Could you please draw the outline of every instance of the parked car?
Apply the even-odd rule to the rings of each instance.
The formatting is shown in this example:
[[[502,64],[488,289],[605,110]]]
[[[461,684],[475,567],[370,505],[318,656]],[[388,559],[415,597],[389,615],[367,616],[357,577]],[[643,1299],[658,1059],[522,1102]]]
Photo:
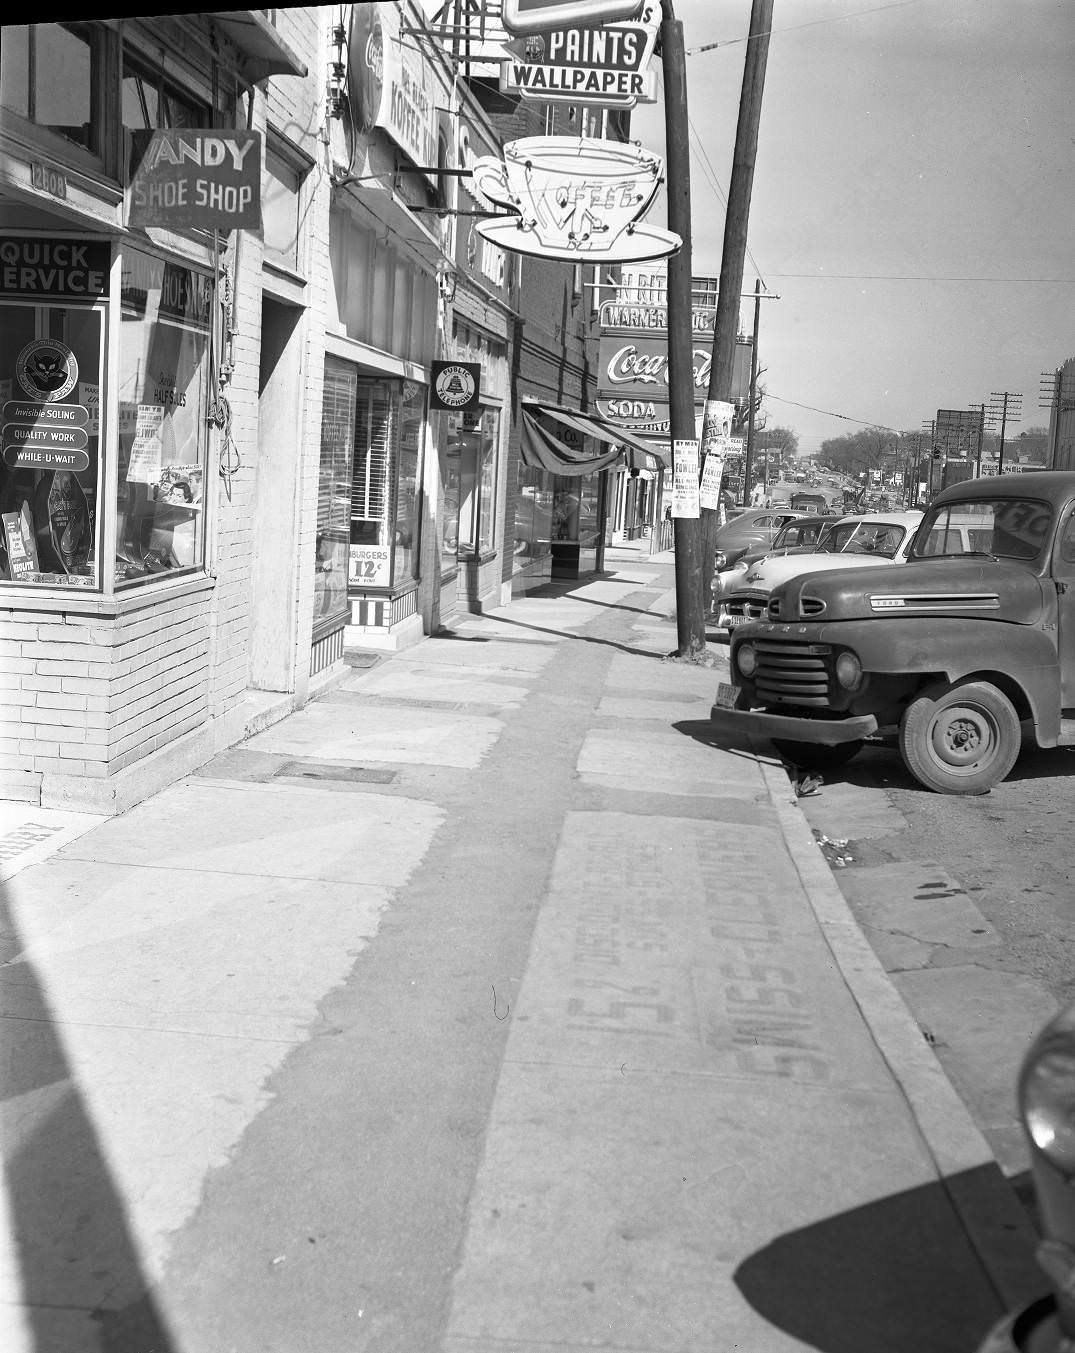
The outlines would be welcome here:
[[[1075,1345],[1075,1215],[1070,1202],[1075,1179],[1075,1005],[1069,1005],[1046,1024],[1026,1054],[1019,1073],[1016,1098],[1030,1154],[1030,1166],[1042,1238],[1037,1250],[1038,1261],[1053,1290],[1006,1316],[992,1328],[979,1346],[978,1353],[1057,1353]]]
[[[789,510],[750,509],[718,529],[714,536],[715,557],[714,568],[720,569],[737,560],[751,547],[760,544],[771,544],[779,530],[796,515]]]
[[[732,564],[715,572],[711,581],[711,606],[718,610],[721,598],[737,590],[751,565],[765,556],[813,552],[827,528],[837,521],[836,514],[808,514],[793,518],[784,525],[772,541],[751,546]]]
[[[785,556],[766,555],[747,570],[739,588],[723,593],[720,623],[728,629],[762,618],[766,614],[771,591],[796,574],[847,567],[850,562],[875,565],[903,562],[915,531],[922,519],[921,511],[894,514],[865,514],[843,517],[828,529],[820,540],[817,552],[789,554]]]
[[[1075,745],[1075,522],[1075,471],[1026,475],[991,477],[957,483],[937,494],[916,534],[905,565],[802,573],[773,590],[765,620],[735,631],[730,654],[732,682],[721,685],[711,715],[720,738],[769,737],[786,757],[805,766],[849,759],[869,736],[894,738],[908,770],[922,785],[941,793],[982,794],[1007,777],[1025,742],[1042,748]]]

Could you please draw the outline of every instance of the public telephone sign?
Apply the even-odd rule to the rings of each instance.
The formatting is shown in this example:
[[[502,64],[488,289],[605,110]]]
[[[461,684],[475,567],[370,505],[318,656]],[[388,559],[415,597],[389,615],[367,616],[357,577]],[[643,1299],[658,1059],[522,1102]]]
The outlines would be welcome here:
[[[262,133],[235,129],[186,129],[153,131],[131,184],[128,226],[220,230],[261,229],[261,203]]]
[[[504,28],[511,33],[534,33],[567,26],[597,26],[604,23],[617,22],[635,17],[641,10],[644,0],[503,0],[502,19]]]

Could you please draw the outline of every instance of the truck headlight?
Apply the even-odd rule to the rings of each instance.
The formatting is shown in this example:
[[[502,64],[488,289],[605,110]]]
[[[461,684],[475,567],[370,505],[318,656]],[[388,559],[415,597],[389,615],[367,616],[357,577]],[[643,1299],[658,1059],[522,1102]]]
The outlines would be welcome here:
[[[723,570],[727,565],[727,558],[724,552],[717,550],[714,555],[714,566],[716,570]]]
[[[862,670],[861,662],[855,654],[849,651],[844,651],[836,658],[835,671],[837,680],[842,687],[848,690],[852,690],[861,682]]]
[[[757,657],[755,648],[751,643],[745,642],[740,644],[736,651],[735,659],[737,668],[742,676],[749,679],[757,669]]]

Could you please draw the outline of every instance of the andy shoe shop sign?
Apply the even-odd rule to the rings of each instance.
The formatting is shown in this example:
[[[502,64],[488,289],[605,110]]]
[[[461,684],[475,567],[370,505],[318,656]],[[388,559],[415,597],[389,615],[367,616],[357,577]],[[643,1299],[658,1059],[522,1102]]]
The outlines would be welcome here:
[[[155,130],[150,136],[130,188],[129,226],[216,230],[261,229],[262,133],[232,129]]]

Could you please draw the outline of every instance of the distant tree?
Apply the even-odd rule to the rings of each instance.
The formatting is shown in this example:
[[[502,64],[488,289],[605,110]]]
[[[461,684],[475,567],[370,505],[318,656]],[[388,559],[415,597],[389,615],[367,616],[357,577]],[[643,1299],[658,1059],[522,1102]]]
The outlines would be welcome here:
[[[842,472],[857,477],[863,472],[882,468],[886,456],[891,456],[898,446],[898,434],[875,426],[861,429],[839,438],[826,439],[821,446],[820,457],[825,463]]]
[[[1029,464],[1048,465],[1049,441],[1048,429],[1044,427],[1030,427],[1014,438],[1006,437],[1005,448],[1006,459],[1013,454],[1019,457],[1027,456]]]
[[[758,438],[761,445],[771,450],[779,450],[783,458],[796,458],[799,453],[799,439],[794,430],[781,426],[775,426],[771,428],[765,427]]]

